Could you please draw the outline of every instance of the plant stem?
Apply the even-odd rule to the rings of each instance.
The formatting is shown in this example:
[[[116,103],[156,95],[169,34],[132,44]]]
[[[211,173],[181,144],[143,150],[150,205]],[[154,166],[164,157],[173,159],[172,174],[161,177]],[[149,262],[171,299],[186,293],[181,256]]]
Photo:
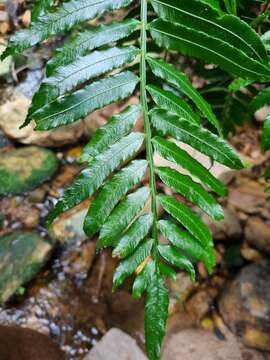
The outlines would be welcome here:
[[[147,43],[147,0],[141,0],[141,48],[140,71],[140,100],[142,108],[144,123],[144,130],[146,138],[146,154],[149,165],[150,173],[150,180],[151,202],[151,207],[153,218],[152,237],[155,242],[154,253],[155,260],[158,256],[157,247],[158,243],[157,214],[157,196],[154,165],[153,156],[153,149],[151,141],[152,136],[149,115],[147,99],[146,86],[146,65]]]

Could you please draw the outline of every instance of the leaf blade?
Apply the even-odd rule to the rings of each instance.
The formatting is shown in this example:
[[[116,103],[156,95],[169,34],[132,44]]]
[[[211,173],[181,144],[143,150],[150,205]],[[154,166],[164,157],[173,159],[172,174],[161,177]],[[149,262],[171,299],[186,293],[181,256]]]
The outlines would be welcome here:
[[[142,187],[137,190],[133,193],[129,194],[126,198],[119,203],[107,219],[107,220],[103,225],[100,232],[99,238],[97,242],[97,248],[112,246],[122,233],[134,219],[143,208],[145,205],[149,197],[149,189],[146,187]]]
[[[168,186],[189,200],[200,208],[211,217],[215,220],[221,220],[225,217],[221,206],[217,202],[200,184],[196,183],[188,176],[181,174],[175,170],[168,167],[160,167],[157,169],[157,173],[160,179]]]
[[[128,6],[133,0],[104,0],[100,1],[96,0],[71,0],[70,2],[60,4],[55,11],[42,15],[38,20],[31,24],[29,29],[20,31],[11,37],[9,45],[2,57],[3,58],[9,55],[13,55],[19,53],[28,48],[35,45],[51,36],[63,31],[69,29],[83,21],[93,19],[98,15],[100,15],[106,11],[116,10]]]
[[[55,100],[78,86],[91,79],[96,78],[114,69],[118,69],[134,60],[140,51],[133,46],[120,48],[115,47],[104,50],[92,52],[91,54],[77,58],[75,61],[67,65],[58,67],[52,76],[45,78],[36,94],[34,95],[29,113],[31,114],[39,109],[40,107],[47,106]]]
[[[176,249],[169,245],[158,245],[158,250],[160,254],[166,261],[172,265],[184,270],[189,273],[192,280],[193,281],[195,281],[195,270],[190,260],[189,260],[184,256],[177,251]]]
[[[179,202],[173,197],[164,194],[160,194],[158,198],[163,208],[167,212],[183,225],[201,244],[204,247],[213,247],[213,240],[210,232],[208,228],[201,220],[198,216],[191,211],[188,207],[183,204]]]
[[[123,235],[123,236],[118,242],[113,252],[113,256],[121,258],[124,258],[130,255],[147,235],[149,231],[152,224],[152,214],[146,214],[141,216],[136,220],[134,222]]]
[[[103,187],[91,204],[84,220],[84,231],[89,237],[94,235],[100,228],[104,223],[114,208],[124,195],[135,185],[141,181],[145,173],[147,166],[147,160],[134,160],[126,167],[125,167],[119,172],[109,181]]]
[[[88,167],[81,172],[77,177],[71,186],[66,189],[63,196],[49,216],[48,221],[49,225],[61,213],[74,207],[84,200],[91,196],[103,183],[106,178],[124,161],[125,161],[131,157],[139,150],[143,143],[144,139],[143,134],[137,133],[131,133],[112,146],[106,151],[98,156],[90,162]]]
[[[180,98],[173,94],[172,92],[163,90],[154,85],[148,85],[146,88],[150,94],[152,98],[159,108],[175,113],[187,120],[192,122],[199,123],[200,121],[198,116],[192,110],[187,103]]]
[[[145,305],[145,328],[146,346],[147,354],[150,360],[157,360],[160,358],[161,346],[162,340],[165,334],[166,323],[168,316],[168,312],[169,300],[168,291],[165,287],[162,279],[156,272],[152,278],[147,290]]]
[[[81,90],[76,91],[71,95],[55,101],[51,104],[40,109],[33,113],[32,116],[35,120],[37,125],[35,129],[38,130],[47,130],[73,123],[81,118],[98,109],[117,101],[122,100],[131,95],[137,85],[138,79],[130,70],[93,83]]]
[[[116,22],[111,24],[105,25],[100,25],[91,29],[87,29],[81,32],[71,41],[66,42],[63,47],[56,50],[56,53],[53,58],[49,60],[47,64],[46,71],[47,76],[51,76],[58,67],[72,63],[75,60],[80,56],[84,56],[89,52],[104,45],[115,42],[128,36],[134,32],[138,27],[139,21],[132,19],[128,19],[120,22]]]
[[[115,289],[121,285],[126,278],[133,274],[140,264],[150,255],[153,245],[153,240],[146,240],[145,242],[140,245],[139,246],[134,253],[127,258],[120,262],[119,266],[116,269],[114,273],[113,280],[113,288]]]
[[[177,24],[178,25],[159,19],[152,22],[150,26],[150,31],[153,38],[159,47],[172,50],[176,50],[184,55],[194,56],[208,62],[210,61],[228,72],[244,78],[248,78],[254,81],[269,81],[270,77],[270,71],[269,66],[253,59],[237,48],[225,43],[219,39],[202,32]]]
[[[175,144],[171,142],[160,137],[156,136],[152,140],[155,149],[161,156],[170,161],[177,164],[190,172],[194,176],[200,180],[204,184],[205,184],[218,194],[221,196],[225,196],[226,192],[226,188],[222,182],[217,179],[202,165],[196,160],[191,157],[187,152],[183,150]]]
[[[204,262],[209,273],[211,273],[216,262],[215,253],[213,247],[206,248],[202,247],[200,243],[196,239],[186,232],[182,231],[174,224],[168,221],[164,220],[159,220],[159,226],[160,230],[163,235],[172,245],[181,250],[185,253],[189,255],[196,260]]]
[[[80,160],[82,162],[89,160],[89,158],[97,156],[100,153],[106,150],[109,146],[118,141],[124,136],[128,134],[129,132],[134,126],[139,116],[140,112],[140,106],[136,105],[131,105],[126,108],[120,113],[112,117],[105,125],[98,129],[90,140],[88,144],[84,148]]]
[[[210,157],[211,159],[216,161],[233,169],[242,169],[243,165],[239,157],[230,145],[226,141],[207,130],[180,118],[163,110],[151,110],[151,122],[154,127],[165,135],[174,137],[176,139],[190,145],[197,150]]]
[[[166,81],[170,84],[174,86],[178,89],[185,93],[185,95],[189,97],[194,103],[209,122],[217,129],[220,134],[221,130],[219,122],[217,119],[210,106],[203,98],[200,93],[195,90],[185,74],[182,73],[177,70],[171,65],[168,64],[162,60],[158,60],[148,57],[147,61],[153,73],[158,77]]]

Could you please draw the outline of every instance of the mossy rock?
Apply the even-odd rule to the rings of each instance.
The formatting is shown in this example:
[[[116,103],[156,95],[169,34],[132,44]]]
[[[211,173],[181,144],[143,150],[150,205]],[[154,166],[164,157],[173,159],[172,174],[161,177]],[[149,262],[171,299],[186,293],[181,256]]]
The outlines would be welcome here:
[[[1,154],[0,159],[0,194],[20,194],[34,189],[54,174],[58,166],[58,161],[54,153],[50,150],[33,146],[16,149],[16,150]]]
[[[32,279],[35,274],[39,271],[44,264],[52,248],[52,244],[47,240],[36,233],[32,232],[26,232],[16,231],[4,236],[0,238],[0,303],[5,303],[16,291],[19,288],[25,283]]]

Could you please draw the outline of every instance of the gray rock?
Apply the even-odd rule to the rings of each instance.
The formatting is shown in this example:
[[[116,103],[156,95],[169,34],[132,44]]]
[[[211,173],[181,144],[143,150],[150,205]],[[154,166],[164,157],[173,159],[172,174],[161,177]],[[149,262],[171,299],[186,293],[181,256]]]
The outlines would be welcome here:
[[[38,186],[53,175],[57,169],[58,165],[58,161],[55,155],[52,151],[45,149],[32,146],[18,149],[1,154],[0,161],[0,194],[6,194],[10,193],[14,194],[18,194],[35,189]]]
[[[15,293],[18,288],[28,281],[31,280],[44,264],[53,246],[46,240],[35,233],[29,232],[18,232],[20,231],[11,233],[0,238],[0,303],[4,303]]]
[[[113,327],[94,347],[86,356],[83,360],[148,360],[144,354],[140,348],[139,348],[134,339],[122,331]]]
[[[220,312],[225,322],[235,334],[239,336],[245,345],[261,350],[270,351],[270,268],[270,262],[266,260],[253,264],[243,268],[237,277],[225,287],[219,302],[219,306]]]
[[[194,328],[190,329],[186,329],[172,335],[165,345],[161,359],[164,360],[243,360],[239,344],[234,336],[230,333],[226,333],[225,340],[220,340],[212,333],[199,329]]]
[[[62,214],[56,219],[51,227],[50,232],[51,237],[56,240],[62,243],[70,243],[68,244],[76,243],[80,243],[86,240],[87,236],[83,230],[83,224],[85,216],[86,216],[89,205],[89,201],[87,200],[82,203],[74,208]]]

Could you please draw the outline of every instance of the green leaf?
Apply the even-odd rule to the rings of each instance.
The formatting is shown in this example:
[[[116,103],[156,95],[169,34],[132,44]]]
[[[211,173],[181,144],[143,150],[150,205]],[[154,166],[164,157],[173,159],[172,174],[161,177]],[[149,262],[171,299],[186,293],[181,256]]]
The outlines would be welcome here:
[[[117,244],[113,252],[113,256],[121,258],[124,258],[128,256],[133,253],[136,248],[144,239],[147,235],[151,227],[152,223],[152,214],[146,214],[141,216],[136,220],[134,222],[127,230],[120,239]]]
[[[186,258],[187,257],[183,255],[178,252],[177,249],[169,245],[158,245],[158,250],[161,256],[168,262],[172,265],[184,270],[190,274],[192,281],[195,281],[195,270],[190,260]]]
[[[126,278],[133,274],[137,268],[151,253],[151,252],[153,245],[153,240],[146,240],[145,242],[138,246],[138,247],[134,253],[130,256],[124,260],[120,262],[119,266],[116,269],[114,273],[113,280],[113,287],[114,289],[120,286]]]
[[[200,58],[209,63],[210,62],[220,66],[224,70],[241,77],[250,79],[256,81],[269,81],[270,77],[270,70],[269,66],[255,60],[237,48],[232,46],[217,38],[191,28],[188,28],[179,24],[174,24],[160,19],[152,22],[150,26],[150,31],[153,38],[159,47],[178,51],[182,54]]]
[[[270,103],[270,87],[269,87],[262,90],[254,97],[250,103],[250,110],[253,114],[254,113],[261,108]]]
[[[168,167],[160,167],[157,169],[157,173],[161,180],[168,186],[183,196],[203,210],[206,213],[215,220],[220,220],[224,218],[224,214],[222,208],[212,196],[199,184],[195,182],[188,176],[181,174],[177,171]]]
[[[136,105],[130,105],[119,114],[115,115],[103,126],[98,129],[97,130],[87,145],[84,148],[80,160],[82,162],[86,161],[104,151],[111,145],[119,140],[130,132],[134,126],[139,116],[140,112],[140,106]]]
[[[102,25],[89,29],[79,32],[77,36],[72,40],[65,43],[63,47],[56,50],[56,53],[52,59],[47,63],[46,72],[47,76],[51,76],[59,66],[67,65],[73,62],[79,57],[85,55],[92,50],[99,47],[115,42],[128,36],[134,32],[137,29],[140,22],[134,19],[128,19],[121,22],[117,22],[107,25]]]
[[[223,10],[222,12],[220,5],[219,0],[201,0],[201,2],[206,4],[217,10],[220,15],[224,14],[223,13]]]
[[[104,223],[114,208],[121,199],[131,188],[142,180],[145,174],[147,166],[147,160],[135,160],[128,166],[124,168],[111,179],[107,182],[92,202],[90,206],[84,221],[84,231],[89,237],[95,234],[100,228]]]
[[[209,272],[211,273],[216,262],[215,251],[214,253],[214,248],[210,247],[205,248],[201,246],[201,245],[196,239],[186,232],[180,230],[177,225],[165,220],[159,220],[159,228],[164,237],[174,246],[179,249],[185,254],[189,255],[197,261],[202,261],[205,265]]]
[[[39,16],[46,14],[50,8],[53,3],[53,0],[36,0],[33,8],[31,12],[31,20],[32,22],[37,20]]]
[[[230,92],[236,92],[240,90],[240,89],[245,87],[253,83],[252,82],[252,81],[248,79],[236,78],[229,86],[228,88]]]
[[[164,263],[160,262],[158,266],[159,266],[159,269],[162,274],[167,278],[169,278],[173,280],[174,281],[178,280],[177,279],[177,275],[175,271],[169,266]]]
[[[32,101],[30,112],[30,114],[42,107],[52,102],[57,98],[65,94],[86,81],[111,71],[111,70],[120,68],[124,65],[130,63],[135,59],[139,52],[139,50],[132,46],[120,48],[115,47],[106,50],[96,51],[88,55],[79,58],[68,65],[61,66],[55,71],[53,76],[45,78],[39,90],[35,95]]]
[[[225,197],[226,192],[226,188],[222,182],[217,179],[202,165],[185,151],[183,150],[175,144],[171,142],[156,136],[152,140],[155,149],[161,156],[170,161],[177,164],[190,172],[191,175],[199,179],[202,183],[206,185],[218,194]]]
[[[133,284],[132,294],[134,298],[140,298],[142,294],[147,288],[148,284],[150,284],[150,283],[155,271],[155,262],[153,261],[149,261],[143,269],[137,276]]]
[[[104,224],[101,229],[99,238],[97,242],[97,247],[100,248],[109,246],[114,245],[122,233],[144,207],[149,197],[149,188],[143,187],[132,193],[119,203],[108,218]]]
[[[124,99],[132,94],[138,81],[138,77],[129,71],[127,71],[93,83],[80,90],[76,91],[71,95],[57,100],[33,113],[32,116],[37,123],[36,130],[47,130],[69,124],[74,122],[94,111],[112,103]]]
[[[192,212],[188,207],[183,204],[179,202],[173,197],[162,194],[159,194],[159,200],[161,205],[167,213],[168,213],[178,221],[200,242],[203,247],[213,247],[213,240],[210,232],[208,228],[195,213]]]
[[[140,133],[132,133],[122,139],[117,143],[112,145],[108,150],[98,156],[90,162],[87,168],[83,170],[70,187],[68,187],[63,196],[49,216],[48,221],[49,224],[61,213],[74,207],[84,200],[91,196],[103,183],[106,178],[123,162],[131,158],[139,150],[143,143],[144,139],[144,135]]]
[[[177,2],[174,0],[152,0],[154,8],[158,14],[162,19],[205,34],[214,39],[219,39],[225,49],[227,47],[232,47],[256,60],[267,64],[268,62],[267,54],[264,46],[258,34],[245,22],[235,16],[224,14],[221,15],[219,11],[211,6],[205,6],[205,3],[197,0],[182,0]],[[208,47],[212,47],[211,42]]]
[[[270,113],[269,113],[266,118],[264,122],[261,143],[263,150],[266,151],[270,149]]]
[[[168,316],[168,312],[169,300],[168,291],[164,285],[164,281],[159,274],[155,273],[147,289],[145,304],[145,329],[146,349],[149,360],[160,360],[161,345],[163,338],[165,334],[166,327],[166,323]]]
[[[83,21],[93,19],[97,16],[99,16],[106,11],[116,10],[127,6],[133,1],[131,0],[73,0],[61,3],[56,10],[39,17],[38,20],[31,23],[29,29],[20,31],[11,37],[9,45],[2,57],[19,53],[28,48],[35,45],[53,35],[69,29]]]
[[[154,85],[150,85],[146,87],[154,101],[158,106],[158,107],[169,111],[178,115],[182,118],[187,120],[193,123],[199,123],[200,120],[197,114],[193,112],[193,111],[187,103],[177,96],[171,92],[163,90],[158,87]]]
[[[237,5],[236,0],[224,0],[224,2],[226,9],[230,14],[237,15]]]
[[[203,98],[198,91],[194,89],[192,85],[184,73],[182,73],[175,69],[172,65],[168,64],[162,60],[156,60],[149,57],[147,60],[154,74],[174,86],[185,94],[189,98],[190,98],[209,122],[221,133],[221,129],[219,123],[210,106]]]
[[[242,169],[243,165],[237,154],[233,149],[226,141],[207,130],[201,127],[181,119],[177,116],[169,113],[163,110],[153,110],[151,113],[151,119],[152,125],[164,135],[170,136],[191,146],[202,153],[210,157],[211,159],[216,161],[233,169]]]

